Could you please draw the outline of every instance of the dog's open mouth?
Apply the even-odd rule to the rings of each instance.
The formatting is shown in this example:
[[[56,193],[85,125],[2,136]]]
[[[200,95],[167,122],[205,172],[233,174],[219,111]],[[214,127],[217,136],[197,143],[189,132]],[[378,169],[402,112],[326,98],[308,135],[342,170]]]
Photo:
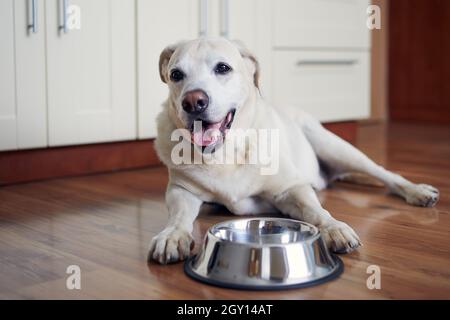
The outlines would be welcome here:
[[[195,120],[191,127],[191,141],[196,145],[203,148],[207,147],[211,147],[220,143],[224,141],[225,137],[233,122],[236,109],[233,109],[227,113],[227,115],[220,121],[214,123],[199,119],[200,120]]]

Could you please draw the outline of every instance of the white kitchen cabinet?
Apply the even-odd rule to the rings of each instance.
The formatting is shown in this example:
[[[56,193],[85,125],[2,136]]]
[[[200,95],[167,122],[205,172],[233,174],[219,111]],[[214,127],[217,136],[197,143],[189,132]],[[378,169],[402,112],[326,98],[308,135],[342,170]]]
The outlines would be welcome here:
[[[135,139],[137,135],[136,112],[135,15],[135,2],[131,0],[71,0],[69,5],[77,5],[81,10],[81,21],[79,29],[69,29],[66,33],[62,29],[64,8],[60,0],[47,0],[46,11],[47,46],[48,106],[49,145],[54,146]]]
[[[0,1],[0,38],[2,42],[0,53],[0,150],[17,149],[17,116],[16,109],[15,86],[15,72],[14,67],[15,63],[14,48],[14,0],[8,1]]]
[[[323,121],[337,121],[364,118],[369,112],[370,62],[370,35],[366,25],[368,0],[131,0],[0,0],[0,36],[2,40],[0,54],[0,150],[6,150],[152,138],[156,136],[156,118],[168,93],[167,85],[160,81],[158,66],[159,55],[166,46],[181,40],[193,39],[203,35],[241,40],[259,59],[261,71],[261,93],[268,102],[280,108],[284,105],[305,109]],[[80,8],[80,28],[62,30],[64,3]],[[36,6],[36,32],[28,27],[33,23],[32,3]],[[70,6],[69,14],[74,12]]]
[[[182,40],[189,40],[199,36],[200,28],[200,9],[199,0],[186,0],[182,1],[176,0],[137,0],[137,38],[138,62],[137,66],[138,78],[138,122],[139,130],[138,135],[140,139],[156,137],[156,117],[168,95],[167,85],[161,81],[159,73],[159,56],[163,49],[167,46]]]
[[[200,27],[200,33],[205,34],[211,37],[224,37],[233,40],[241,40],[246,46],[246,47],[256,54],[262,53],[262,39],[266,39],[270,42],[270,37],[267,37],[271,30],[267,20],[268,14],[270,17],[270,0],[199,0],[201,6],[207,5],[206,10],[200,10],[201,13],[205,12],[208,18],[200,17],[200,21],[206,21],[207,28]]]
[[[300,109],[306,111],[322,121],[337,121],[361,119],[369,116],[370,108],[370,74],[369,70],[370,56],[369,52],[323,51],[297,51],[278,51],[274,53],[274,72],[272,85],[274,94],[274,99],[277,103],[277,107],[281,108],[295,106],[288,111],[295,112]]]
[[[0,53],[0,150],[5,150],[136,139],[137,135],[136,75],[135,11],[135,0],[72,0],[68,1],[56,0],[0,0],[0,33],[2,41]],[[64,11],[69,18],[75,6],[81,10],[79,29],[68,28],[67,33],[62,30]],[[30,28],[34,21],[36,28]]]
[[[370,32],[366,25],[368,16],[367,11],[370,1],[363,0],[280,0],[271,2],[272,77],[270,86],[272,90],[272,102],[276,107],[284,109],[291,113],[303,109],[322,121],[327,122],[362,119],[370,115]]]
[[[366,10],[370,3],[370,0],[277,0],[272,2],[273,22],[273,43],[275,47],[282,48],[290,47],[313,48],[319,48],[323,47],[332,48],[368,48],[370,44],[369,30],[366,26],[366,21],[368,16]]]
[[[2,41],[0,55],[0,150],[6,150],[43,147],[47,145],[46,83],[45,70],[45,38],[44,1],[34,1],[34,9],[32,0],[1,0],[0,5],[0,37]]]

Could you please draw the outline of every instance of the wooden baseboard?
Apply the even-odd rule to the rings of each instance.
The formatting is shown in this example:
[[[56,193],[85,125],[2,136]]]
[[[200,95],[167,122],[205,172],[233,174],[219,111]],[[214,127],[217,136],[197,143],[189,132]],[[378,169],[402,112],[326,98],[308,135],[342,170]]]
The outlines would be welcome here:
[[[152,166],[160,163],[153,146],[153,140],[143,140],[139,141],[132,141],[108,143],[63,147],[28,150],[0,152],[0,185],[62,177],[83,175]]]
[[[352,144],[355,144],[356,142],[358,127],[358,122],[356,121],[346,121],[344,122],[339,122],[327,123],[323,124],[325,128],[326,128],[342,138]]]
[[[132,141],[96,144],[42,149],[0,152],[0,185],[4,185],[63,177],[76,176],[153,166],[161,164],[155,152],[153,140],[142,140],[140,141]],[[324,126],[351,143],[356,142],[357,126],[357,121],[348,121],[350,122],[329,123]]]

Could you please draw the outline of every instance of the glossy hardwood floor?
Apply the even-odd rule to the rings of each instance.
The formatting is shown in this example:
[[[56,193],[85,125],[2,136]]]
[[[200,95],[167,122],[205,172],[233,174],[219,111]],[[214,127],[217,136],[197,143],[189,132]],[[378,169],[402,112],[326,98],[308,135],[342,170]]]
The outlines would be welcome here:
[[[25,184],[0,188],[0,298],[39,299],[117,298],[122,299],[231,299],[238,298],[259,299],[408,299],[427,298],[450,299],[450,128],[394,125],[386,129],[378,125],[365,125],[359,132],[358,146],[370,156],[390,169],[397,171],[413,181],[432,184],[440,189],[441,199],[436,208],[423,208],[411,207],[398,198],[389,195],[381,188],[340,183],[320,193],[321,202],[335,217],[349,223],[359,234],[365,245],[353,254],[341,255],[345,265],[345,271],[339,279],[312,288],[275,292],[252,292],[216,288],[193,281],[184,274],[182,263],[165,266],[145,262],[149,240],[166,224],[166,211],[163,198],[167,179],[165,167]],[[225,210],[205,206],[195,224],[196,251],[207,228],[217,222],[233,217]],[[81,290],[67,290],[66,285],[66,267],[77,264],[81,269]],[[366,285],[367,276],[366,270],[369,265],[378,265],[381,269],[381,290],[369,290]]]

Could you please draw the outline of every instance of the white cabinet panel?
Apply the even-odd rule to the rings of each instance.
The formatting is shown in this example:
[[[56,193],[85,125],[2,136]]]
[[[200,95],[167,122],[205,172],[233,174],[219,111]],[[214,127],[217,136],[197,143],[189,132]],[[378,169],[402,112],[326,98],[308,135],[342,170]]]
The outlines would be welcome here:
[[[259,37],[258,20],[262,17],[258,17],[257,10],[258,2],[263,2],[260,0],[222,0],[221,13],[222,19],[222,35],[226,36],[231,39],[237,39],[241,41],[252,51],[256,54],[258,50],[258,35]],[[228,21],[223,21],[228,19]]]
[[[139,138],[148,138],[156,136],[156,123],[155,119],[168,95],[167,85],[162,82],[159,75],[158,63],[160,54],[167,45],[175,43],[181,40],[189,40],[198,37],[199,27],[199,17],[200,9],[198,0],[186,0],[182,1],[176,0],[137,0],[137,6],[138,32],[137,36],[138,40],[138,84]]]
[[[368,17],[366,10],[371,2],[367,0],[272,0],[272,7],[274,19],[273,24],[273,42],[275,47],[311,47],[316,48],[321,47],[368,48],[370,44],[369,30],[366,25],[366,21]]]
[[[0,150],[17,149],[17,118],[15,92],[15,72],[14,68],[15,64],[14,51],[14,0],[2,0],[0,3],[0,37],[1,41],[0,60]]]
[[[15,52],[16,56],[15,69],[16,74],[17,138],[17,143],[19,148],[28,148],[43,147],[47,146],[47,116],[46,93],[45,46],[45,0],[39,0],[35,1],[36,5],[35,17],[36,29],[34,33],[28,26],[33,23],[32,4],[32,0],[15,0]]]
[[[260,68],[260,90],[264,98],[270,101],[271,91],[270,81],[272,68],[271,59],[271,39],[267,35],[271,33],[271,26],[269,21],[272,14],[270,10],[270,0],[221,0],[221,34],[232,40],[236,39],[242,41],[247,48],[254,54],[259,62]]]
[[[285,108],[292,106],[289,110],[302,109],[313,115],[322,121],[338,121],[363,118],[369,116],[370,106],[369,94],[370,82],[370,56],[369,52],[298,51],[277,51],[274,55],[274,75],[272,84],[274,89],[274,98],[277,107]]]
[[[62,1],[48,0],[46,13],[47,21],[48,116],[49,124],[49,142],[51,146],[136,139],[136,112],[135,41],[135,2],[131,0],[72,0],[69,4],[78,6],[81,10],[81,28],[62,32]]]

